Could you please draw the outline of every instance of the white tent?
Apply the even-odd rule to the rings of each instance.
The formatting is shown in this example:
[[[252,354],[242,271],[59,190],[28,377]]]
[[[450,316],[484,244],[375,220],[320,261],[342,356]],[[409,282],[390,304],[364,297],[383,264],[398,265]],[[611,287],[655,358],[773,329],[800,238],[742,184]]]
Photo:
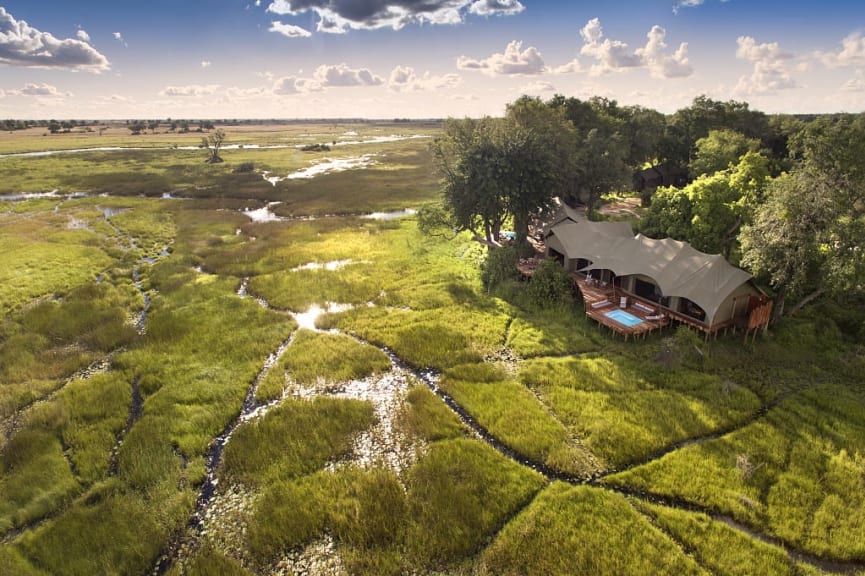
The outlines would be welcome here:
[[[671,239],[655,240],[639,234],[634,236],[630,225],[624,222],[591,222],[584,220],[577,222],[566,220],[550,228],[547,235],[547,246],[561,253],[569,261],[587,261],[580,271],[611,270],[617,277],[642,276],[651,279],[666,297],[684,298],[699,306],[706,314],[704,322],[709,326],[729,318],[733,311],[733,299],[744,294],[758,294],[750,284],[750,274],[728,263],[722,256],[702,253],[686,243]]]

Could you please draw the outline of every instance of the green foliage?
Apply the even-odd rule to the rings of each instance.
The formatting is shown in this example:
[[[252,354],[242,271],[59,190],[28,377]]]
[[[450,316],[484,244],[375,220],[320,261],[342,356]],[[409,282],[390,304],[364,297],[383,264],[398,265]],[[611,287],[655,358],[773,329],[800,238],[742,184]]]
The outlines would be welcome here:
[[[481,555],[479,573],[485,575],[564,576],[574,574],[613,575],[674,574],[704,574],[703,570],[660,530],[641,517],[622,496],[594,488],[569,486],[562,483],[554,483],[540,494],[535,500],[502,530],[494,541]]]
[[[489,292],[499,285],[506,282],[518,280],[519,276],[516,266],[518,259],[518,254],[516,248],[512,246],[489,250],[481,266],[481,281],[486,291]]]
[[[554,259],[545,259],[538,265],[525,290],[526,296],[534,306],[543,309],[560,309],[573,305],[575,296],[573,280],[563,267],[558,264]]]
[[[299,400],[287,401],[271,410],[262,418],[256,419],[238,427],[225,449],[221,474],[225,478],[254,486],[281,478],[292,478],[318,470],[327,462],[349,451],[354,435],[370,426],[374,418],[371,405],[366,402],[317,397],[311,401]]]
[[[760,147],[760,141],[755,138],[749,138],[742,134],[729,129],[714,129],[709,131],[708,135],[696,141],[696,152],[689,165],[689,171],[692,177],[696,178],[702,175],[710,175],[733,166],[738,163],[742,156],[748,152],[757,152]]]

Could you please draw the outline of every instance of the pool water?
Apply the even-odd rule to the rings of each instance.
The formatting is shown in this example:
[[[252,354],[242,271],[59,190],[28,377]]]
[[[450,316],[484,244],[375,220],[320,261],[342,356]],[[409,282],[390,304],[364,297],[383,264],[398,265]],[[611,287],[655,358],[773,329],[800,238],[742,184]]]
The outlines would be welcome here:
[[[605,313],[605,316],[619,323],[628,327],[635,326],[642,323],[642,319],[631,314],[624,310],[616,309]]]

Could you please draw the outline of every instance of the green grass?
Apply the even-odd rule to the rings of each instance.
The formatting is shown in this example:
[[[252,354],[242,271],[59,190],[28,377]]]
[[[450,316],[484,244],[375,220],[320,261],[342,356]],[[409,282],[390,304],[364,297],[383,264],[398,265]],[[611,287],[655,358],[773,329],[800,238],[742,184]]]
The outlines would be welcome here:
[[[695,560],[713,573],[734,576],[738,575],[745,576],[753,574],[770,574],[779,576],[790,575],[799,573],[784,550],[750,537],[724,523],[713,520],[705,514],[688,512],[638,501],[635,505],[637,509],[649,517],[660,529],[669,534],[687,550],[691,550]]]
[[[509,523],[480,557],[478,574],[541,576],[583,574],[620,576],[651,574],[706,574],[694,560],[686,555],[673,541],[643,518],[623,497],[600,489],[585,487],[573,487],[560,483],[555,483],[540,494],[531,505]]]
[[[565,426],[553,417],[528,388],[509,379],[505,373],[489,363],[459,366],[447,372],[440,385],[449,394],[477,420],[480,425],[515,451],[535,461],[566,473],[578,476],[590,476],[595,470],[592,456],[576,440],[571,438]]]
[[[402,430],[411,437],[416,437],[428,442],[461,437],[466,433],[467,429],[456,414],[452,411],[426,386],[418,384],[410,387],[406,395],[406,401],[403,409],[398,416],[397,422]]]
[[[47,431],[35,429],[18,432],[10,439],[3,452],[2,467],[0,473],[0,533],[22,526],[53,512],[67,503],[79,492],[80,486],[63,454],[63,447],[55,435]]]
[[[372,406],[368,402],[317,397],[312,400],[289,400],[269,411],[263,418],[257,419],[238,427],[225,449],[223,466],[221,474],[227,480],[240,482],[253,486],[274,481],[281,478],[292,478],[316,471],[329,461],[349,451],[354,435],[370,426],[373,422]]]
[[[525,358],[583,353],[597,349],[597,345],[589,337],[585,321],[576,314],[563,314],[558,311],[538,313],[530,316],[515,318],[511,324],[506,343],[518,356]]]
[[[865,559],[865,500],[861,486],[865,465],[865,400],[860,393],[844,387],[826,385],[817,387],[787,400],[759,421],[724,437],[680,450],[652,463],[609,478],[609,483],[681,498],[724,513],[812,553],[842,559]]]
[[[648,456],[660,449],[688,438],[703,435],[745,419],[759,408],[759,399],[746,388],[722,382],[718,377],[682,368],[668,371],[655,366],[641,365],[624,357],[607,356],[587,357],[578,358],[540,359],[526,362],[520,377],[521,381],[537,391],[543,401],[571,432],[582,438],[589,449],[610,467],[615,468]]]
[[[307,330],[300,330],[278,364],[270,371],[257,390],[257,397],[261,400],[279,399],[290,381],[303,385],[327,384],[362,378],[389,370],[391,365],[387,356],[378,349],[341,334],[317,333]]]

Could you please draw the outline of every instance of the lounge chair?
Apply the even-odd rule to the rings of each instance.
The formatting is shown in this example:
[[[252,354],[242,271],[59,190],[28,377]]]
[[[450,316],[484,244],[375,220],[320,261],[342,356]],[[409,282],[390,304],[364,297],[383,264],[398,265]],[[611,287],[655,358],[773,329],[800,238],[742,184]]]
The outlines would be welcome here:
[[[619,304],[620,308],[627,308],[628,302],[628,300],[626,296],[622,296],[620,299],[620,303]]]

